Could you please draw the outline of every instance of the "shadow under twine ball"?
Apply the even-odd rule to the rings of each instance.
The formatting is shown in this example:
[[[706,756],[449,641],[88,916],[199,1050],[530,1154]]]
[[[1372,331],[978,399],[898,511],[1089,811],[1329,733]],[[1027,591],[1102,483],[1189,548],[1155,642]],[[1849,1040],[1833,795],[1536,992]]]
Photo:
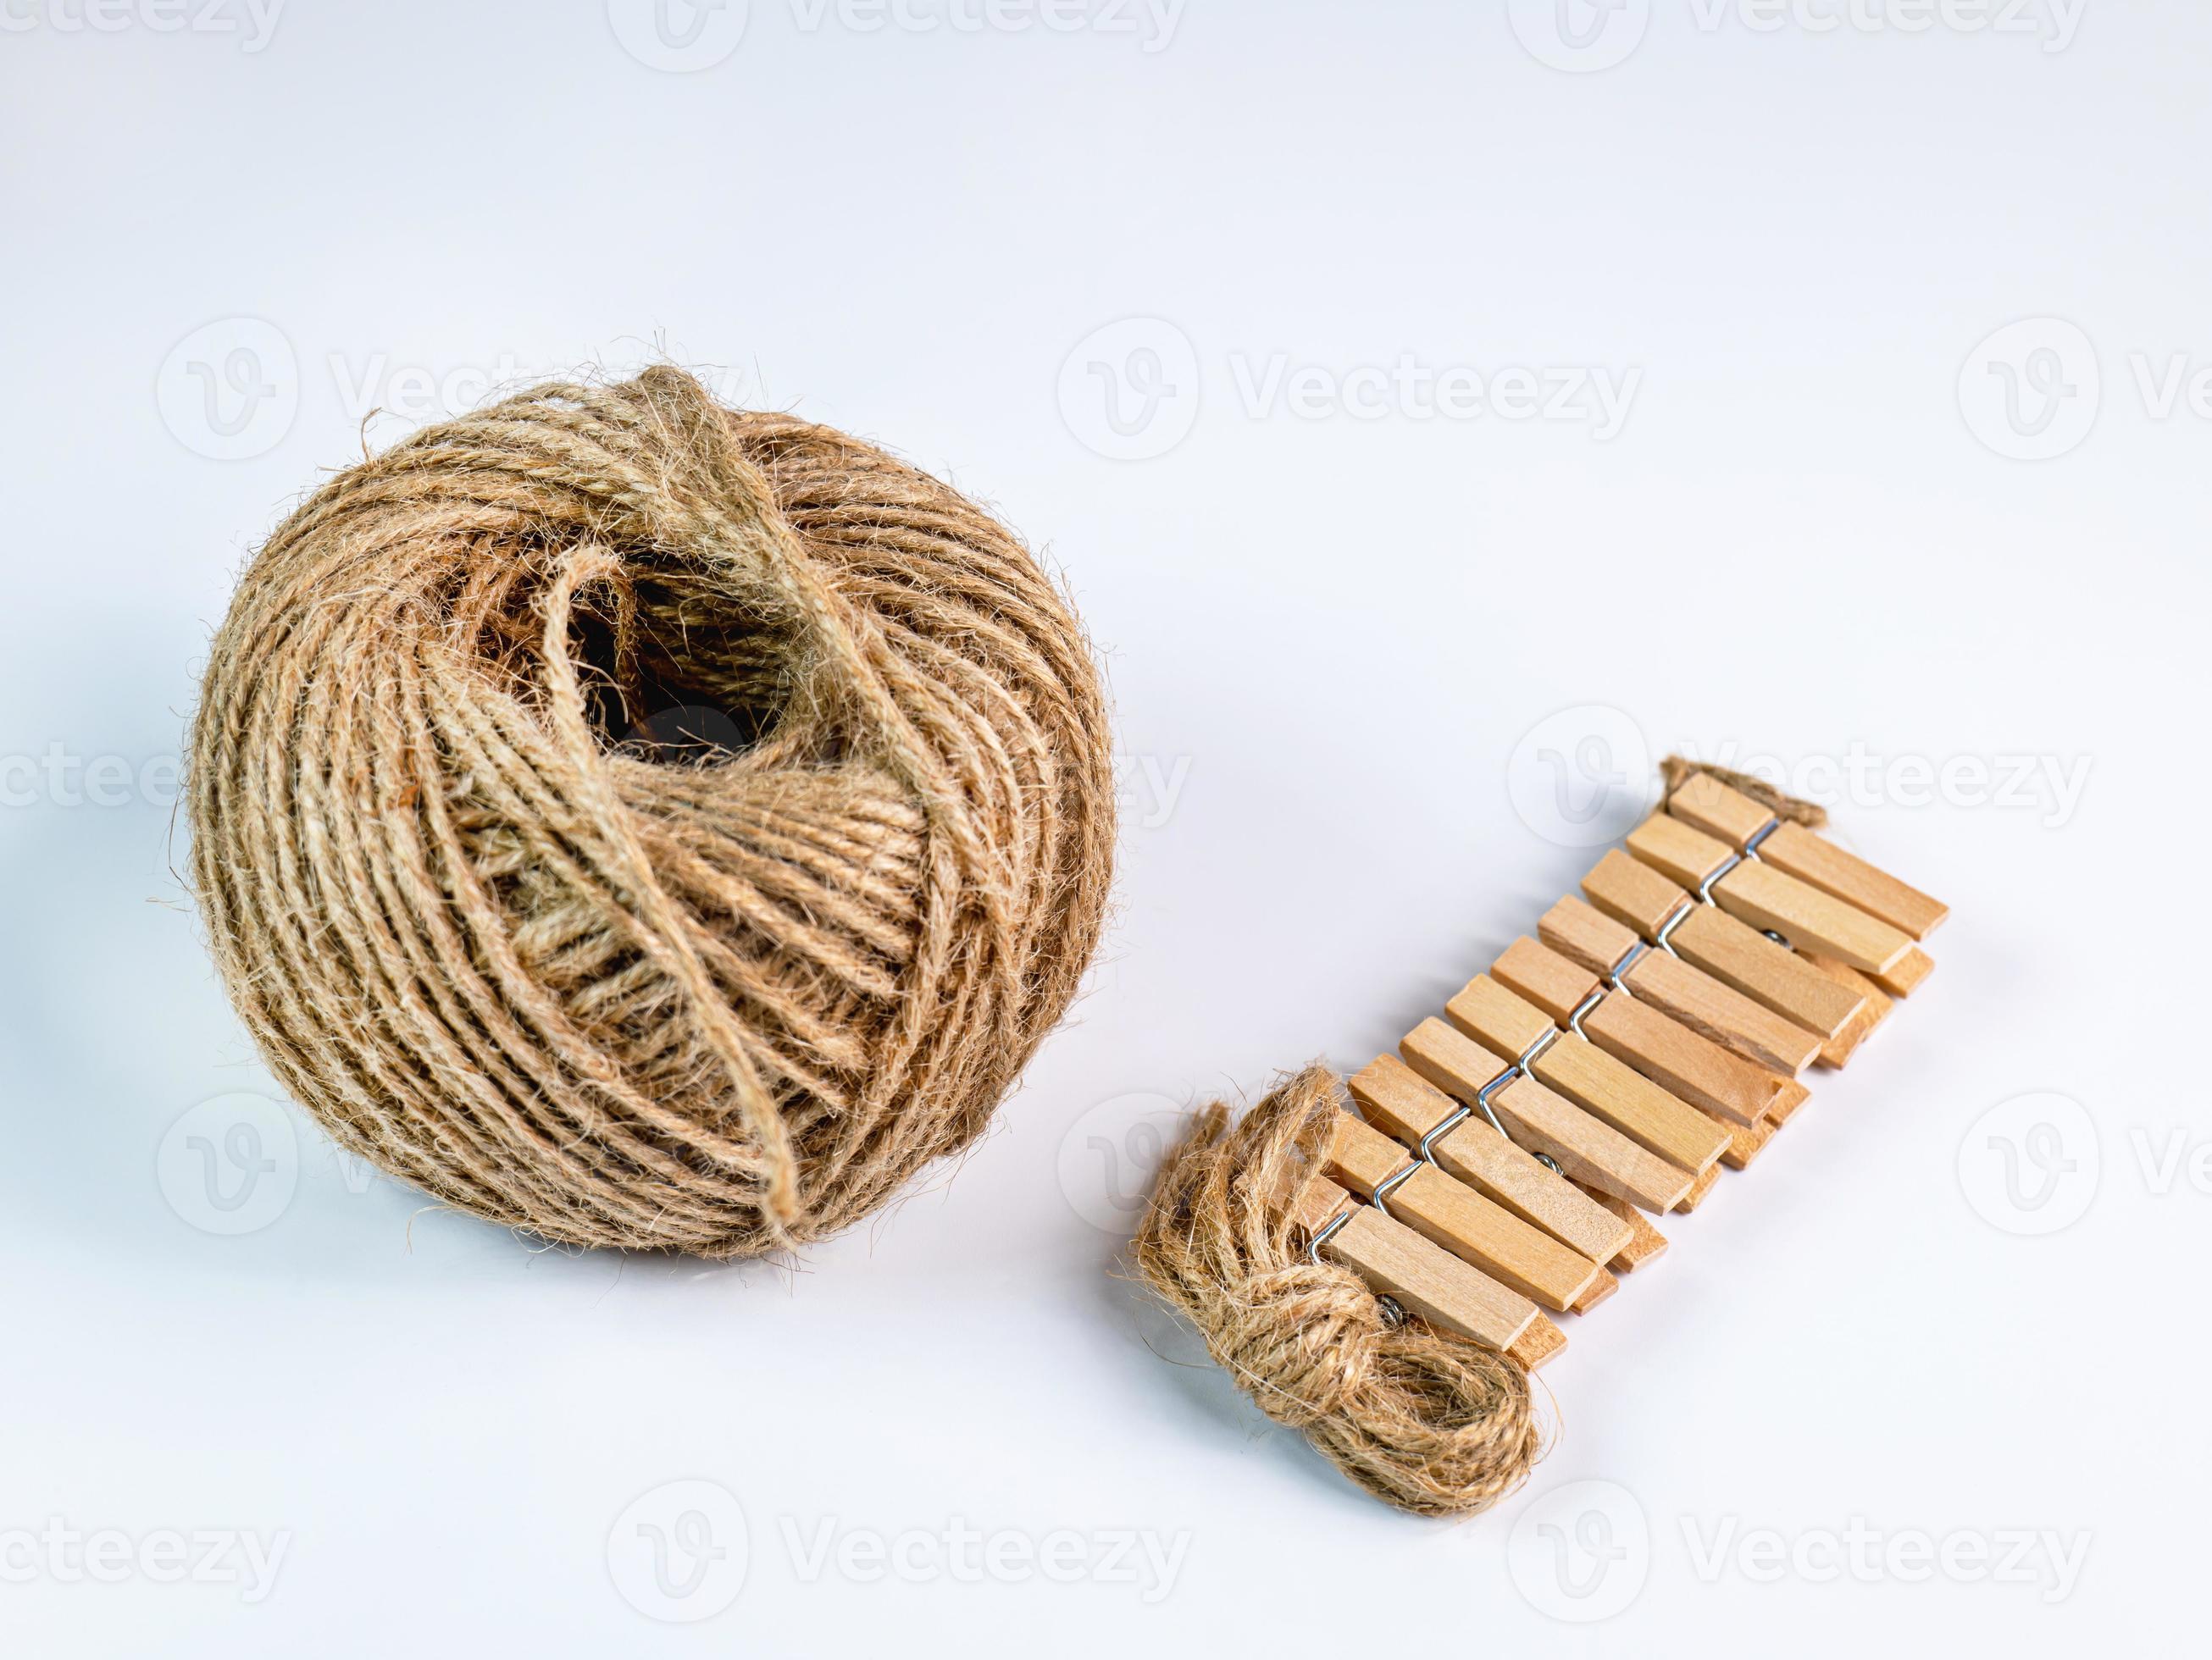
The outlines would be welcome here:
[[[556,1241],[744,1257],[828,1236],[880,1207],[923,1165],[969,1145],[1071,998],[1097,942],[1110,875],[1114,814],[1108,718],[1078,621],[1015,536],[961,494],[852,437],[781,415],[726,410],[683,373],[660,368],[617,386],[550,385],[422,432],[323,484],[252,560],[216,640],[189,745],[191,873],[222,978],[270,1067],[343,1146],[447,1203]]]

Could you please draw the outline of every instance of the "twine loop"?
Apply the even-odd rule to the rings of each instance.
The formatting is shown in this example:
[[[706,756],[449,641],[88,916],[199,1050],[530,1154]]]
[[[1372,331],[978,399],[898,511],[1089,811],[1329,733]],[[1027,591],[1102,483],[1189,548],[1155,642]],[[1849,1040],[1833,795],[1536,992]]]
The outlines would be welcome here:
[[[1361,1487],[1409,1512],[1443,1515],[1480,1511],[1513,1490],[1534,1467],[1541,1443],[1527,1372],[1516,1361],[1413,1320],[1393,1324],[1373,1291],[1344,1267],[1309,1261],[1289,1202],[1315,1170],[1346,1100],[1340,1080],[1318,1064],[1284,1080],[1237,1123],[1218,1102],[1200,1111],[1186,1141],[1165,1162],[1133,1250],[1139,1275],[1202,1334],[1210,1352],[1272,1420],[1299,1431]]]

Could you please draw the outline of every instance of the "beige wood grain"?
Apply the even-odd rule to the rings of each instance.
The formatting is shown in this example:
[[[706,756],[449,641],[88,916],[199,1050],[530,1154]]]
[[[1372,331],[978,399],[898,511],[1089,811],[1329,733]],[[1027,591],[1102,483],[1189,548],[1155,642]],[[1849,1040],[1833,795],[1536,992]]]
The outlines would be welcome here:
[[[1432,1151],[1441,1169],[1582,1256],[1603,1264],[1619,1251],[1630,1235],[1620,1216],[1594,1204],[1587,1195],[1475,1117],[1438,1140]],[[1350,1094],[1368,1119],[1410,1148],[1455,1111],[1458,1105],[1419,1077],[1396,1056],[1381,1056],[1346,1081]]]
[[[1893,1007],[1892,998],[1872,980],[1850,966],[1832,960],[1807,954],[1805,960],[1817,970],[1859,991],[1864,999],[1860,1014],[1839,1033],[1824,1045],[1819,1058],[1823,1065],[1838,1069],[1844,1066],[1861,1045],[1883,1021]]]
[[[1858,1013],[1863,998],[1808,966],[1796,954],[1735,918],[1711,906],[1698,905],[1668,937],[1678,954],[1750,997],[1824,1039],[1839,1033]]]
[[[1758,1064],[1794,1076],[1815,1057],[1823,1039],[1692,966],[1662,951],[1641,956],[1624,981],[1633,994],[1694,1032],[1723,1045]]]
[[[1738,851],[1775,816],[1769,809],[1750,797],[1704,772],[1693,773],[1668,797],[1666,811],[1707,835],[1715,838]]]
[[[1884,991],[1895,997],[1907,997],[1935,970],[1934,960],[1917,945],[1911,948],[1891,968],[1872,977]]]
[[[1525,1053],[1531,1045],[1559,1028],[1542,1010],[1514,994],[1487,974],[1477,974],[1446,1003],[1445,1015],[1453,1025],[1495,1052],[1515,1058]]]
[[[1293,1178],[1292,1219],[1310,1237],[1316,1236],[1339,1214],[1349,1209],[1356,1202],[1351,1195],[1331,1180],[1313,1172]]]
[[[1693,1174],[1705,1172],[1719,1159],[1729,1140],[1725,1129],[1704,1112],[1665,1090],[1605,1051],[1570,1033],[1546,1050],[1531,1069],[1536,1079],[1588,1111],[1650,1151]]]
[[[1634,930],[1605,915],[1580,897],[1568,896],[1557,902],[1539,921],[1539,938],[1544,945],[1596,975],[1608,974],[1640,937]]]
[[[1571,1312],[1584,1314],[1617,1292],[1620,1287],[1620,1281],[1613,1272],[1601,1268],[1596,1278],[1571,1306]]]
[[[1602,984],[1598,976],[1525,935],[1516,940],[1494,961],[1490,972],[1499,983],[1544,1011],[1555,1023],[1564,1025],[1576,1009]]]
[[[1645,1003],[1610,994],[1583,1018],[1583,1027],[1592,1042],[1676,1096],[1734,1125],[1755,1124],[1765,1118],[1785,1093],[1802,1093],[1802,1086],[1735,1054],[1694,1032]]]
[[[1619,849],[1609,850],[1581,883],[1582,891],[1596,908],[1648,941],[1652,939],[1687,896],[1683,888],[1661,872]]]
[[[1387,1054],[1379,1057],[1347,1079],[1347,1090],[1368,1119],[1409,1147],[1457,1110],[1459,1104],[1417,1075],[1397,1056]]]
[[[1723,1158],[1723,1163],[1730,1169],[1744,1170],[1756,1159],[1771,1140],[1778,1127],[1778,1118],[1769,1118],[1754,1126],[1733,1125],[1730,1147]]]
[[[1540,1313],[1524,1333],[1506,1352],[1532,1372],[1540,1370],[1567,1346],[1568,1339],[1557,1325]]]
[[[1528,1150],[1552,1157],[1567,1177],[1623,1197],[1655,1214],[1669,1209],[1695,1181],[1692,1174],[1655,1154],[1537,1081],[1523,1075],[1492,1096],[1491,1106],[1510,1137]]]
[[[1835,958],[1878,978],[1914,948],[1906,934],[1765,863],[1753,859],[1739,865],[1712,886],[1714,901],[1758,929],[1780,931],[1796,948]]]
[[[1729,847],[1663,813],[1651,815],[1627,839],[1634,861],[1647,867],[1650,874],[1638,880],[1607,857],[1583,884],[1592,902],[1619,921],[1655,940],[1658,931],[1644,919],[1656,914],[1662,924],[1686,906],[1689,907],[1668,936],[1668,945],[1677,954],[1783,1016],[1825,1039],[1841,1030],[1856,1011],[1860,1001],[1834,982],[1807,967],[1792,952],[1730,914],[1693,900],[1694,887],[1733,857]]]
[[[1486,975],[1478,975],[1447,1004],[1447,1015],[1454,1025],[1494,1051],[1522,1054],[1548,1033],[1553,1038],[1531,1068],[1536,1079],[1640,1145],[1695,1175],[1718,1160],[1729,1139],[1705,1114],[1676,1098],[1571,1031],[1562,1032],[1538,1009]]]
[[[1917,940],[1923,940],[1948,917],[1949,907],[1799,825],[1784,823],[1759,845],[1759,858],[1896,928]]]
[[[1515,1143],[1557,1161],[1564,1175],[1618,1194],[1654,1211],[1664,1211],[1694,1178],[1540,1083],[1523,1075],[1491,1096],[1488,1106]],[[1462,1100],[1474,1105],[1480,1091],[1511,1069],[1511,1063],[1443,1021],[1431,1016],[1401,1041],[1401,1053],[1416,1073]]]
[[[1383,1202],[1390,1216],[1506,1286],[1549,1309],[1565,1311],[1586,1293],[1602,1270],[1597,1261],[1583,1257],[1436,1167],[1424,1165],[1391,1190]],[[1328,1174],[1360,1197],[1371,1201],[1377,1187],[1406,1167],[1413,1155],[1405,1145],[1349,1112],[1339,1114],[1336,1135],[1325,1166]]]
[[[1651,1262],[1668,1250],[1668,1240],[1639,1210],[1612,1195],[1585,1189],[1589,1198],[1632,1226],[1632,1236],[1607,1264],[1615,1273],[1629,1273]]]
[[[1648,952],[1639,957],[1628,981],[1633,986],[1638,971],[1643,974],[1641,995],[1661,1011],[1699,1034],[1759,1064],[1793,1076],[1818,1053],[1820,1039],[1664,952]],[[1540,921],[1539,934],[1544,943],[1580,965],[1601,972],[1618,963],[1637,937],[1630,930],[1577,897],[1560,900]]]
[[[1425,1080],[1463,1102],[1474,1104],[1480,1091],[1512,1069],[1512,1062],[1494,1053],[1440,1018],[1430,1016],[1402,1039],[1398,1048],[1407,1064]]]
[[[1316,1178],[1300,1205],[1301,1217],[1319,1210],[1325,1220],[1349,1203],[1351,1219],[1321,1246],[1321,1255],[1352,1270],[1379,1295],[1390,1295],[1410,1314],[1489,1348],[1505,1349],[1540,1316],[1534,1305],[1369,1205],[1358,1203],[1327,1178]]]
[[[1689,1191],[1672,1207],[1677,1212],[1686,1213],[1694,1211],[1710,1194],[1717,1183],[1722,1170],[1717,1163],[1700,1175]]]
[[[1711,875],[1729,861],[1733,851],[1728,845],[1693,828],[1682,820],[1663,811],[1651,815],[1627,835],[1626,849],[1636,859],[1684,888],[1693,891]]]
[[[1405,1144],[1348,1111],[1337,1113],[1333,1139],[1323,1160],[1327,1174],[1362,1200],[1370,1201],[1375,1189],[1412,1162],[1413,1155]]]

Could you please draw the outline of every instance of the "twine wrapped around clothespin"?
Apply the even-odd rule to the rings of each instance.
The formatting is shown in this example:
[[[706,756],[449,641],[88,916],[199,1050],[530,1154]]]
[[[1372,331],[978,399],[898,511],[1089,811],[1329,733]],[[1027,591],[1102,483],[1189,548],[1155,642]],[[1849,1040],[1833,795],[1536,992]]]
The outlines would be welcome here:
[[[1583,1317],[1668,1245],[1644,1216],[1695,1209],[1729,1171],[1747,1168],[1808,1097],[1796,1075],[1815,1062],[1838,1067],[1934,966],[1918,944],[1948,914],[1943,905],[1811,833],[1826,815],[1745,775],[1668,758],[1667,801],[1525,936],[1346,1085],[1318,1064],[1282,1081],[1239,1123],[1213,1104],[1165,1166],[1134,1248],[1141,1275],[1202,1332],[1211,1351],[1273,1419],[1299,1429],[1363,1487],[1407,1510],[1440,1515],[1482,1510],[1522,1480],[1540,1453],[1528,1377],[1566,1346],[1549,1313]]]
[[[1441,1516],[1481,1510],[1515,1488],[1537,1462],[1540,1440],[1526,1369],[1516,1360],[1418,1321],[1396,1318],[1358,1275],[1310,1252],[1296,1200],[1319,1169],[1346,1102],[1340,1079],[1318,1063],[1284,1080],[1237,1123],[1220,1102],[1201,1110],[1187,1140],[1167,1160],[1133,1246],[1142,1278],[1200,1331],[1211,1353],[1274,1421],[1301,1431],[1361,1487],[1406,1510]]]

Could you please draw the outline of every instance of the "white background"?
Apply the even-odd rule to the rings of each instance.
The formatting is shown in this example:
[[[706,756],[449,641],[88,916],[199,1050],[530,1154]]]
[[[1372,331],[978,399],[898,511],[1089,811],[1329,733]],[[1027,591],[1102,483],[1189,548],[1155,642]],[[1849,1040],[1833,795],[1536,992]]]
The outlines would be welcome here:
[[[2202,1624],[2207,1194],[2187,1162],[2212,1131],[2191,1047],[2203,1018],[2207,409],[2186,389],[2211,362],[2212,15],[2152,0],[2027,1],[2013,31],[1829,0],[1761,28],[1716,0],[1518,4],[1063,6],[1061,31],[913,0],[898,22],[793,0],[666,20],[695,45],[657,48],[649,7],[289,3],[267,27],[235,0],[139,3],[9,0],[0,43],[9,395],[0,403],[9,640],[0,657],[5,1139],[0,1166],[0,1643],[27,1654],[1073,1652],[1455,1648],[1608,1654],[2141,1650]],[[304,1114],[210,1098],[274,1094],[206,966],[163,780],[235,571],[298,492],[371,446],[502,379],[660,355],[714,369],[723,389],[877,438],[990,502],[1061,568],[1108,662],[1129,778],[1118,923],[1086,997],[982,1147],[879,1221],[788,1269],[548,1253],[341,1163]],[[1809,770],[1846,843],[1954,904],[1930,984],[1606,1306],[1545,1375],[1562,1433],[1528,1490],[1486,1518],[1438,1526],[1386,1510],[1258,1413],[1113,1270],[1153,1108],[1253,1087],[1314,1054],[1362,1064],[1525,930],[1595,857],[1554,810],[1679,744]],[[1882,1536],[2087,1536],[2065,1596],[2037,1547],[2028,1583],[1830,1563],[1853,1521]],[[1513,415],[1510,369],[1636,379],[1624,425]],[[272,1582],[171,1572],[158,1536],[232,1530],[283,1545]],[[259,1134],[258,1209],[213,1210],[186,1138]],[[1504,396],[1451,415],[1351,372],[1401,362]],[[641,1523],[723,1554],[669,1558],[680,1624],[657,1623]],[[2035,1212],[1990,1198],[1991,1135],[2026,1149]],[[103,1584],[50,1526],[127,1540]],[[1762,1528],[1797,1549],[1769,1584],[1737,1548]],[[2044,767],[2015,805],[1996,797],[2009,756]],[[866,1578],[872,1538],[909,1569]]]

